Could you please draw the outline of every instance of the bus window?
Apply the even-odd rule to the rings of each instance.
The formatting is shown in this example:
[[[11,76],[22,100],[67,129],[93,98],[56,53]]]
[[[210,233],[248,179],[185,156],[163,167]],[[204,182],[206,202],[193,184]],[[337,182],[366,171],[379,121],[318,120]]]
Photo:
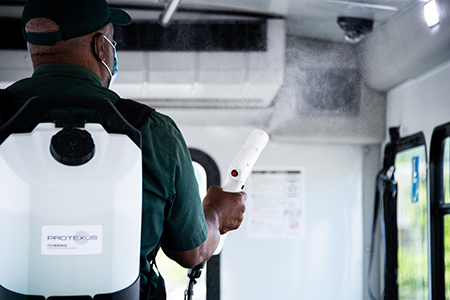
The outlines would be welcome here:
[[[446,299],[450,299],[450,216],[447,214],[445,214],[444,219],[444,250],[445,272],[445,289]],[[444,203],[450,203],[450,181],[449,176],[450,168],[449,164],[450,154],[450,138],[447,137],[444,141],[444,148],[442,158],[442,171],[443,175],[442,177],[443,181],[443,185]]]
[[[426,151],[425,144],[417,147],[398,152],[395,157],[395,177],[397,181],[397,217],[398,239],[398,291],[399,299],[428,299],[428,267],[427,216],[427,170]]]
[[[444,215],[444,240],[445,252],[444,256],[445,264],[445,292],[446,298],[444,299],[450,299],[450,216],[446,215],[445,217]]]
[[[434,129],[430,145],[430,236],[431,246],[430,248],[432,299],[450,299],[450,190],[450,173],[450,137],[450,122]]]
[[[443,177],[444,201],[446,203],[450,203],[450,177],[449,179],[450,167],[449,161],[450,155],[450,138],[446,138],[444,141],[444,150],[442,158],[442,162],[443,166],[442,165]]]

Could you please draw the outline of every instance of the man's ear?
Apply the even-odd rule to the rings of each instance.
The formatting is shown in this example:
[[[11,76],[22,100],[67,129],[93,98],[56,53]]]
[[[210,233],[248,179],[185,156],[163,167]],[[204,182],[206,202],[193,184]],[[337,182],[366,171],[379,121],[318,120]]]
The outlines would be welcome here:
[[[101,33],[97,33],[94,37],[94,53],[95,57],[101,61],[104,61],[105,59],[104,46],[103,48],[104,43],[102,43],[102,35]]]

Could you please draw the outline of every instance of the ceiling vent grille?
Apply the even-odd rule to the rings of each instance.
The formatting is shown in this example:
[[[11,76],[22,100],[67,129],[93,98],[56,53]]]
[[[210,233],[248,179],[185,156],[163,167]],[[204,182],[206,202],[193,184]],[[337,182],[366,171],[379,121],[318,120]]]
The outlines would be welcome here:
[[[249,23],[237,23],[231,27],[232,21],[217,27],[204,28],[189,36],[187,30],[179,29],[186,37],[178,36],[171,39],[182,40],[172,44],[164,41],[159,37],[160,42],[137,42],[133,39],[127,42],[128,37],[123,41],[126,46],[118,53],[120,73],[112,88],[122,96],[143,101],[155,106],[176,107],[266,107],[271,104],[283,82],[285,58],[285,32],[284,21],[279,19],[271,19],[250,25],[259,28],[256,32],[252,31]],[[142,40],[140,33],[136,33],[134,38]],[[116,36],[120,43],[122,37],[119,32]],[[217,40],[209,45],[208,40]],[[241,36],[249,38],[246,42]],[[231,28],[229,33],[225,28]],[[135,42],[135,47],[129,44]],[[204,32],[203,38],[199,33]]]
[[[260,19],[251,19],[247,20],[211,20],[199,21],[195,20],[175,21],[168,27],[163,27],[155,21],[146,21],[138,20],[127,26],[117,26],[115,29],[115,38],[118,43],[118,50],[139,51],[267,51],[267,21]]]

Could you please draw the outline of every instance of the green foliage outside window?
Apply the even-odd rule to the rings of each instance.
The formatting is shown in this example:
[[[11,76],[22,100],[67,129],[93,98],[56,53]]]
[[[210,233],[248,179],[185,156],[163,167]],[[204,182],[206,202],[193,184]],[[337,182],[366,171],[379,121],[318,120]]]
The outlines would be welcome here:
[[[427,172],[425,150],[425,146],[420,146],[397,154],[395,163],[396,171],[396,179],[398,183],[397,210],[398,242],[398,273],[399,299],[406,300],[417,300],[428,299],[428,248],[427,225]],[[413,165],[412,161],[414,157],[419,159],[418,179],[419,194],[417,203],[413,198]]]
[[[444,241],[445,253],[444,257],[445,263],[445,289],[446,299],[450,299],[450,216],[444,216]],[[450,185],[449,172],[450,168],[449,163],[450,150],[449,141],[449,137],[445,141],[444,153],[443,160],[444,164],[443,168],[444,176],[443,175],[444,183],[443,181],[444,191],[445,203],[450,203]]]

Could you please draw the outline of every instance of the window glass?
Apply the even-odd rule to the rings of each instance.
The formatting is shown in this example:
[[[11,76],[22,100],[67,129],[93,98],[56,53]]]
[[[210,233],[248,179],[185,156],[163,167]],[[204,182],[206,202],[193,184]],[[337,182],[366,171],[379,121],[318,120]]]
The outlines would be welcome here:
[[[449,164],[450,148],[450,138],[446,138],[444,142],[444,151],[442,159],[443,163],[443,181],[444,195],[445,203],[450,203],[450,181],[449,177],[450,168]]]
[[[187,276],[187,270],[168,258],[161,249],[156,258],[158,268],[165,281],[167,296],[167,300],[176,300],[183,299],[184,295],[189,279]],[[204,169],[198,162],[193,162],[195,174],[199,186],[201,199],[205,198],[207,187],[207,177]],[[202,274],[195,285],[194,290],[194,299],[199,300],[206,299],[206,265],[203,269]]]
[[[444,220],[444,238],[445,252],[444,256],[445,262],[445,291],[446,299],[450,299],[450,215],[445,215]]]
[[[444,220],[444,246],[445,252],[444,256],[445,262],[445,289],[446,299],[450,299],[450,215],[445,215]],[[443,163],[443,176],[444,199],[445,204],[450,202],[450,183],[449,174],[450,168],[449,164],[450,148],[450,138],[446,138],[444,142],[444,151],[442,159]]]
[[[420,146],[397,153],[395,161],[396,179],[398,184],[397,205],[398,249],[398,275],[399,299],[410,300],[428,299],[428,259],[427,252],[428,248],[427,231],[427,176],[426,153],[425,146]]]

